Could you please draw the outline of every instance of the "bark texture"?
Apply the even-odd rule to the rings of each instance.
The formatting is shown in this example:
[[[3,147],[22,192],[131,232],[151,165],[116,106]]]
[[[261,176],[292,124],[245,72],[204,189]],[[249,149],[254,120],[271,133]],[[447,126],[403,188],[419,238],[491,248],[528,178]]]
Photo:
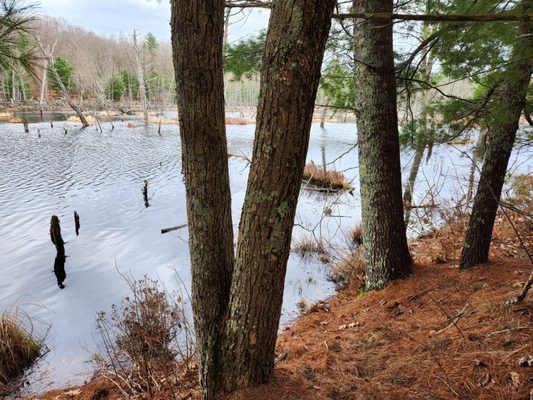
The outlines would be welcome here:
[[[315,99],[320,76],[320,70],[335,0],[275,0],[272,8],[261,74],[261,86],[252,163],[239,229],[239,237],[224,344],[224,390],[229,391],[242,387],[264,383],[270,379],[274,365],[274,353],[282,302],[286,269],[296,208],[308,146]]]
[[[357,20],[354,27],[356,100],[359,156],[362,215],[362,226],[365,237],[364,244],[366,267],[366,290],[380,290],[391,280],[404,277],[410,273],[412,261],[407,245],[405,224],[403,214],[398,122],[397,118],[395,73],[393,60],[392,23],[390,19]],[[353,0],[354,13],[392,13],[393,1]]]
[[[222,49],[224,18],[224,0],[189,1],[185,0],[172,0],[172,37],[180,126],[182,165],[185,180],[189,231],[189,243],[192,273],[192,298],[201,388],[203,399],[214,398],[219,382],[218,375],[222,369],[220,362],[220,335],[228,302],[233,266],[233,233],[231,217],[231,206],[224,113]]]
[[[461,256],[460,268],[468,268],[481,263],[487,262],[495,219],[509,160],[516,137],[520,116],[525,104],[528,86],[533,68],[533,28],[531,24],[523,24],[520,29],[520,34],[513,49],[513,61],[508,65],[504,80],[495,93],[495,104],[492,109],[497,113],[497,117],[488,134],[489,140],[477,190]],[[533,0],[523,1],[524,11],[530,13],[533,9]]]

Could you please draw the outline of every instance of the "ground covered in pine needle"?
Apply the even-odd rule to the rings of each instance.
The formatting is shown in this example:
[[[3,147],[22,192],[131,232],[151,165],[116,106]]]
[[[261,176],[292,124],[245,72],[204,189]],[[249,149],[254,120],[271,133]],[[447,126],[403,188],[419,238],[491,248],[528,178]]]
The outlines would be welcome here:
[[[279,336],[277,348],[278,361],[272,383],[231,395],[230,400],[269,399],[343,399],[366,400],[391,399],[472,399],[528,400],[533,397],[533,294],[520,304],[511,303],[528,277],[531,267],[512,227],[504,215],[498,216],[489,263],[461,272],[457,265],[466,219],[459,215],[444,228],[410,243],[415,260],[414,273],[407,279],[392,283],[384,291],[364,293],[356,283],[328,301],[316,305]],[[73,399],[88,400],[121,398],[111,383],[98,379],[80,388],[68,389],[31,397],[37,399]],[[195,371],[189,371],[180,382],[176,382],[174,391],[162,393],[154,398],[199,399]],[[531,219],[510,211],[510,216],[526,245],[531,250],[533,246],[533,227]]]

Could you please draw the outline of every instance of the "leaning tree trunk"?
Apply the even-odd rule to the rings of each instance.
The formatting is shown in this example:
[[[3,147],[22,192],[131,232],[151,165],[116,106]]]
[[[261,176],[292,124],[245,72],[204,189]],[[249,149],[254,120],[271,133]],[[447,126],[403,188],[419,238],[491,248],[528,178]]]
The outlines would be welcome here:
[[[189,243],[192,273],[192,300],[201,388],[203,399],[213,399],[219,381],[218,374],[224,367],[220,362],[220,334],[228,301],[233,265],[233,236],[226,136],[225,132],[222,59],[222,48],[224,17],[224,0],[189,1],[185,0],[172,0],[172,39],[180,125],[182,164],[185,180],[189,230]]]
[[[362,212],[362,225],[365,237],[364,244],[366,267],[366,290],[380,290],[391,280],[407,276],[411,270],[412,260],[407,246],[406,231],[403,216],[401,175],[395,74],[393,58],[392,25],[391,21],[386,19],[357,19],[354,27],[356,100],[359,154],[360,177]],[[354,0],[353,5],[355,13],[392,13],[393,1]]]
[[[410,219],[412,208],[412,198],[416,181],[426,146],[424,140],[417,140],[413,162],[405,188],[403,196],[404,212],[404,220],[406,227],[408,227]]]
[[[495,103],[492,108],[497,114],[488,136],[489,140],[470,219],[461,256],[460,267],[467,268],[486,262],[488,258],[493,228],[509,160],[516,137],[520,116],[525,104],[528,86],[533,68],[533,27],[529,24],[523,24],[520,29],[520,34],[513,49],[513,62],[508,65],[504,79],[495,96]],[[529,0],[525,3],[531,4],[533,1]],[[529,12],[533,6],[529,6]]]
[[[82,110],[71,100],[69,92],[62,81],[60,76],[55,66],[53,55],[53,48],[55,47],[55,43],[51,51],[49,50],[47,51],[42,44],[39,37],[35,36],[36,40],[39,47],[57,83],[64,99],[67,103],[74,111],[80,120],[84,129],[90,126]]]
[[[225,329],[223,386],[226,391],[267,382],[271,377],[274,365],[274,353],[282,302],[286,269],[297,202],[307,153],[315,99],[320,76],[320,70],[331,21],[335,0],[274,0],[272,8],[261,72],[261,89],[252,162],[245,201],[241,217],[236,261],[232,284],[228,318]]]
[[[419,130],[416,135],[415,142],[415,153],[413,162],[403,196],[404,212],[404,219],[406,228],[409,224],[412,208],[412,198],[416,181],[427,144],[433,141],[432,137],[429,137],[430,132],[428,129],[428,108],[430,97],[430,90],[426,89],[421,93],[420,100],[420,114],[419,119],[420,123]],[[420,67],[422,74],[421,80],[429,82],[431,77],[434,60],[431,50],[422,60]],[[428,27],[425,23],[423,27]]]

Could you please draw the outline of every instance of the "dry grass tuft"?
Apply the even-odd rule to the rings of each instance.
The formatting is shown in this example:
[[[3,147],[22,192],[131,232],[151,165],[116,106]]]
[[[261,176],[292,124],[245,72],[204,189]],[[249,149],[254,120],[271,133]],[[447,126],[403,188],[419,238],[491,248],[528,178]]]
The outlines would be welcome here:
[[[332,281],[342,288],[349,286],[358,289],[364,288],[365,274],[365,267],[364,252],[362,246],[357,246],[348,256],[344,258],[332,267],[329,276]]]
[[[304,167],[303,179],[309,184],[319,188],[337,190],[348,190],[353,189],[342,173],[334,170],[324,171],[324,169],[311,162]]]
[[[225,117],[225,124],[228,125],[243,125],[254,124],[255,122],[254,120],[237,117]]]
[[[97,326],[102,342],[102,352],[94,359],[100,366],[104,376],[110,380],[126,398],[134,397],[153,398],[154,394],[163,391],[171,391],[191,370],[194,353],[192,331],[183,311],[181,295],[175,301],[157,282],[146,277],[136,281],[130,278],[125,278],[131,290],[131,297],[124,298],[120,306],[113,305],[109,318],[104,312],[98,313]],[[180,362],[175,361],[178,356]]]
[[[303,236],[299,238],[293,246],[293,251],[297,252],[301,257],[309,256],[314,255],[323,256],[327,255],[327,254],[324,242],[322,239],[317,239],[313,237],[309,236]]]
[[[512,193],[507,200],[512,204],[519,205],[531,203],[531,200],[533,196],[533,175],[522,174],[512,177],[511,188]]]
[[[18,387],[16,380],[44,354],[45,350],[43,340],[38,338],[34,331],[29,318],[22,319],[18,316],[8,312],[6,312],[0,316],[0,398],[3,393],[10,392]]]
[[[363,233],[362,226],[359,224],[352,229],[350,233],[350,236],[353,244],[355,244],[359,246],[362,245],[363,241]]]

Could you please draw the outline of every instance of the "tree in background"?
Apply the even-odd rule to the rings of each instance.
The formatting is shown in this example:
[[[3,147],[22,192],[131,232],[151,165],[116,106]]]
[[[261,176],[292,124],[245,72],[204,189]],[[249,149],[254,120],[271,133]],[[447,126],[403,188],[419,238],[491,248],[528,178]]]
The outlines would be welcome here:
[[[124,82],[121,75],[115,75],[106,82],[105,89],[105,96],[109,99],[116,101],[120,101],[125,91]]]
[[[160,82],[159,75],[155,72],[156,56],[157,49],[159,48],[159,44],[155,36],[150,32],[148,32],[145,37],[144,44],[143,48],[146,54],[148,59],[145,63],[147,71],[146,72],[146,92],[149,99],[154,98],[159,91],[158,86]]]
[[[225,46],[224,67],[225,71],[233,73],[233,79],[237,80],[241,80],[243,76],[249,79],[255,74],[259,72],[261,68],[261,60],[265,44],[266,36],[266,31],[261,31],[258,36],[250,38],[246,40],[238,42],[234,44],[229,44]]]
[[[362,213],[362,222],[366,268],[366,290],[381,290],[390,280],[406,277],[411,271],[412,260],[408,249],[403,214],[399,140],[396,98],[396,81],[395,76],[391,21],[357,19],[354,28],[355,58],[355,104],[357,120]],[[355,13],[391,13],[393,8],[393,0],[377,2],[370,0],[354,0],[353,5]]]
[[[71,91],[75,89],[76,85],[73,76],[73,67],[71,63],[66,59],[60,56],[54,57],[54,67],[63,84],[67,90]],[[48,74],[48,80],[51,88],[57,91],[60,91],[60,84],[56,78],[56,76],[50,67]]]
[[[124,88],[124,95],[128,97],[131,100],[138,98],[139,90],[139,82],[134,74],[130,72],[126,69],[122,69],[119,74]]]

